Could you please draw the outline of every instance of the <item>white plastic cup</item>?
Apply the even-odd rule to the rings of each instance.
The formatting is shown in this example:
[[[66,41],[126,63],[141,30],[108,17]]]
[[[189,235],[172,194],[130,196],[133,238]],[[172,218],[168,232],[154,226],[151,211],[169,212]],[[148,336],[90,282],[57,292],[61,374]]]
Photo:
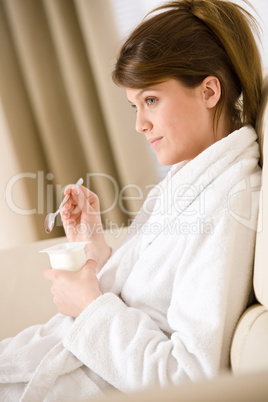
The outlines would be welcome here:
[[[65,243],[62,243],[58,245],[39,251],[41,253],[47,253],[49,256],[52,269],[58,269],[72,271],[77,271],[81,269],[85,265],[86,261],[86,257],[84,249],[86,244],[88,244],[91,242],[69,242]]]

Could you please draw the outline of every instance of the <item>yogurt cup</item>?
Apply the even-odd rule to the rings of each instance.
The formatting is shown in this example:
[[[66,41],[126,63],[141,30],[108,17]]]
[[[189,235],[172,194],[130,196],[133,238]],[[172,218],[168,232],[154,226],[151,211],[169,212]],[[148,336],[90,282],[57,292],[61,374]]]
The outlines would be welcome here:
[[[49,256],[52,269],[59,269],[71,271],[77,271],[81,269],[85,265],[86,261],[86,257],[84,249],[86,244],[91,243],[87,241],[88,242],[70,242],[62,243],[58,245],[39,251],[41,253],[47,253]]]

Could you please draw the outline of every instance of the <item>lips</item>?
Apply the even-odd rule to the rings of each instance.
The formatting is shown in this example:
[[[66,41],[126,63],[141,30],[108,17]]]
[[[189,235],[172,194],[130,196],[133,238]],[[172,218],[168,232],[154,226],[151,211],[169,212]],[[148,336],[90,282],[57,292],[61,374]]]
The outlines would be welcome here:
[[[156,138],[150,139],[149,141],[152,148],[155,149],[161,141],[163,137],[158,137]]]

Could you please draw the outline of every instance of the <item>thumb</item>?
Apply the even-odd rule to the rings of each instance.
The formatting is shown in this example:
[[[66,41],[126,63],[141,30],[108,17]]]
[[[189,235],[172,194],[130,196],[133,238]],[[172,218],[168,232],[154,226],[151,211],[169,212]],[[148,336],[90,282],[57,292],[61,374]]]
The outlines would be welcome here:
[[[94,271],[94,273],[96,273],[97,263],[96,261],[92,259],[88,259],[86,262],[85,267]]]

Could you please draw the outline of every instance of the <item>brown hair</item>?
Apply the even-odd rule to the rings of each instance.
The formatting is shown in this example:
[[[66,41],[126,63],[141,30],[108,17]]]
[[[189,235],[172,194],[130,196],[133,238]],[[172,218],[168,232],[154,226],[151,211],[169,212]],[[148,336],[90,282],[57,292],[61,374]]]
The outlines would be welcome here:
[[[145,20],[137,27],[124,44],[120,52],[113,74],[113,79],[116,84],[128,88],[145,88],[173,77],[189,87],[194,87],[200,84],[204,78],[210,75],[216,76],[219,80],[221,85],[221,97],[218,103],[214,117],[217,123],[224,106],[232,128],[236,129],[243,124],[255,124],[260,98],[262,82],[262,72],[260,55],[252,32],[251,27],[257,31],[257,23],[253,16],[243,8],[229,1],[215,0],[175,0],[155,9],[158,13]]]

